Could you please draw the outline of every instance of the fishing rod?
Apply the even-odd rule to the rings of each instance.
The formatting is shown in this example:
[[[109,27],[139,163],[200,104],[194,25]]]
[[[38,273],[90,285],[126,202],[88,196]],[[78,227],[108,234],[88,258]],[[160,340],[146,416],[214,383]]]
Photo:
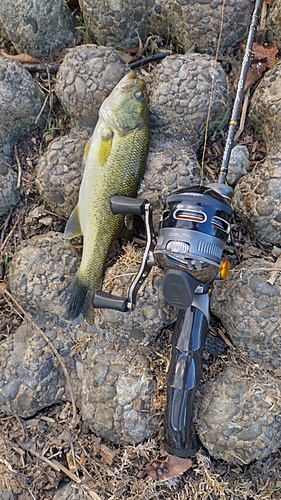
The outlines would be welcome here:
[[[195,455],[201,446],[193,425],[194,405],[196,392],[202,377],[202,365],[203,353],[209,325],[209,290],[213,279],[226,279],[230,270],[229,262],[223,258],[223,252],[230,233],[230,223],[232,215],[231,203],[233,189],[225,184],[231,150],[244,89],[254,35],[257,25],[260,1],[256,1],[238,85],[237,93],[229,126],[229,131],[218,182],[203,186],[199,185],[181,189],[169,195],[166,199],[164,209],[160,220],[158,237],[156,238],[152,221],[152,207],[147,200],[115,196],[111,200],[111,209],[114,214],[137,214],[143,217],[146,230],[146,246],[140,268],[129,290],[128,297],[118,297],[102,291],[96,292],[93,301],[94,307],[115,309],[121,311],[130,311],[135,308],[138,291],[154,264],[165,271],[163,282],[163,294],[166,301],[179,310],[171,341],[172,349],[171,360],[167,376],[167,399],[164,420],[164,443],[168,452],[183,457],[189,457]]]

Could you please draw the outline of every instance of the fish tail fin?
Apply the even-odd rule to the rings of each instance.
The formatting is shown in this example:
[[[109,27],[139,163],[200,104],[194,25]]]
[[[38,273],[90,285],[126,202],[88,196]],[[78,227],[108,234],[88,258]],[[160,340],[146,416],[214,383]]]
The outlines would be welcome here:
[[[83,309],[83,314],[88,323],[92,325],[94,322],[95,310],[93,306],[93,298],[97,289],[96,287],[91,287],[88,291],[85,301]]]
[[[78,273],[77,273],[70,298],[68,309],[68,313],[70,318],[76,318],[83,310],[89,288],[87,284],[80,278]]]

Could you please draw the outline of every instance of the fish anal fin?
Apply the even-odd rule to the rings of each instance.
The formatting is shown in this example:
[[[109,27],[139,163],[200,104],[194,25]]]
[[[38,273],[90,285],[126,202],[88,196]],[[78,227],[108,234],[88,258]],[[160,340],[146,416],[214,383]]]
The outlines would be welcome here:
[[[83,235],[80,222],[79,206],[77,204],[76,206],[72,212],[66,224],[64,232],[64,238],[69,239],[70,239]]]

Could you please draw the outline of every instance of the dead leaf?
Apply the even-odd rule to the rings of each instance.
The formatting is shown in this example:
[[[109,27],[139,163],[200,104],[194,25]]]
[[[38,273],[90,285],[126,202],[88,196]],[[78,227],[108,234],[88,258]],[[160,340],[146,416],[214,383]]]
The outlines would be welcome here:
[[[137,59],[139,57],[133,56],[127,52],[121,51],[116,50],[115,52],[121,57],[126,64],[129,64]]]
[[[260,59],[267,58],[267,69],[271,68],[275,65],[276,61],[276,56],[279,51],[279,49],[276,41],[274,41],[273,45],[265,47],[259,45],[254,42],[253,44],[252,51],[254,60],[255,59]]]
[[[169,455],[165,461],[161,461],[156,459],[150,463],[146,465],[145,469],[141,473],[142,477],[149,475],[153,479],[157,481],[162,481],[170,478],[174,478],[179,476],[192,467],[192,461],[189,459],[182,458],[174,455]]]
[[[7,283],[3,282],[0,284],[0,292],[4,293],[4,292],[7,288]]]
[[[6,53],[3,49],[0,49],[0,55],[4,56],[5,57],[11,58],[23,64],[37,64],[41,62],[37,59],[27,54],[22,53],[15,55],[10,54]]]
[[[280,269],[281,261],[281,256],[280,254],[276,261],[273,267],[272,271],[268,280],[266,281],[270,284],[273,285],[275,282],[280,271],[278,269]],[[278,268],[276,269],[278,270],[274,270],[274,268]]]
[[[109,449],[106,445],[102,444],[101,443],[100,450],[100,454],[104,460],[105,460],[108,465],[112,465],[113,462],[115,457],[119,452],[119,450],[115,450],[115,451]]]
[[[276,61],[276,56],[279,51],[276,40],[272,46],[265,47],[258,45],[254,41],[252,51],[252,58],[251,58],[244,89],[244,92],[260,79],[263,75],[266,70],[271,69],[275,65]],[[233,86],[233,95],[235,95],[237,90],[238,82],[240,76],[241,68],[239,68],[234,81]],[[245,51],[245,44],[242,44],[242,47]]]
[[[273,4],[274,0],[265,0],[265,3],[271,6]]]

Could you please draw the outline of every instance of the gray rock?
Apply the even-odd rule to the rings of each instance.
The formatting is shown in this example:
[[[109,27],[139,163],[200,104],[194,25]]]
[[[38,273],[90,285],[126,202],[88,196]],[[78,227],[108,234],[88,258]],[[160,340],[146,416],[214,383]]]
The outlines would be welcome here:
[[[267,19],[267,26],[269,37],[271,41],[272,42],[276,41],[280,49],[281,47],[281,1],[279,0],[275,0],[274,4],[271,6],[268,12]]]
[[[68,300],[70,296],[70,290],[72,281],[75,273],[78,267],[78,260],[73,247],[69,242],[63,239],[61,233],[51,232],[47,234],[35,236],[30,239],[23,242],[13,258],[9,274],[9,284],[11,292],[21,304],[25,308],[29,311],[48,312],[62,316],[66,314]]]
[[[87,127],[94,127],[97,121],[98,115],[98,111],[103,101],[111,92],[117,83],[126,74],[126,66],[123,60],[111,49],[94,45],[84,45],[70,50],[66,56],[58,71],[55,91],[61,102],[75,122]]]
[[[271,273],[261,269],[265,268],[273,269],[273,263],[260,258],[251,258],[238,265],[232,270],[228,279],[224,281],[215,281],[212,295],[211,308],[213,313],[220,318],[228,333],[234,345],[247,354],[253,362],[264,365],[271,370],[275,370],[281,366],[280,352],[281,346],[280,330],[281,316],[280,300],[281,288],[281,278],[280,273],[272,286],[268,281]]]
[[[208,132],[212,133],[219,123],[227,110],[231,105],[231,98],[228,92],[225,74],[220,64],[215,62],[210,56],[191,53],[170,56],[163,60],[155,69],[148,80],[150,108],[150,114],[152,129],[177,140],[185,140],[187,146],[191,147],[196,153],[202,144],[204,137],[211,92],[212,93],[209,128]]]
[[[100,436],[116,443],[129,444],[137,444],[155,433],[159,424],[159,416],[153,412],[153,404],[156,393],[156,383],[150,367],[151,350],[140,346],[133,341],[129,346],[113,341],[107,341],[103,335],[92,329],[93,337],[87,330],[87,325],[75,326],[52,313],[34,317],[37,325],[42,328],[60,355],[69,374],[76,404],[81,413],[82,419]],[[69,390],[61,364],[57,360],[42,336],[37,330],[23,322],[16,333],[1,343],[0,360],[0,410],[9,415],[16,413],[23,417],[29,417],[49,405],[70,399]]]
[[[13,144],[20,135],[27,134],[36,127],[35,121],[41,109],[43,101],[43,94],[28,71],[19,63],[4,57],[0,56],[0,119],[1,123],[0,134],[0,153],[9,160],[13,152]]]
[[[16,332],[1,344],[0,363],[0,410],[9,415],[16,413],[23,417],[30,417],[38,411],[48,406],[61,401],[70,399],[68,388],[61,366],[40,334],[24,322]],[[46,317],[44,329],[58,351],[71,377],[71,382],[77,398],[77,376],[75,372],[75,356],[70,353],[73,346],[73,338],[67,330],[65,322],[57,318],[56,325],[52,324],[51,328],[46,328],[47,319]]]
[[[281,165],[280,161],[281,119],[281,66],[279,62],[272,70],[268,71],[259,84],[253,96],[249,115],[252,124],[264,139],[267,149],[266,159],[263,163],[259,163],[253,171],[242,178],[238,183],[235,189],[233,204],[235,211],[252,235],[259,240],[277,245],[281,244]]]
[[[192,50],[209,53],[214,55],[216,51],[221,25],[222,14],[221,10],[222,0],[210,2],[204,0],[198,1],[194,10],[194,3],[190,0],[181,1],[167,0],[148,0],[144,9],[143,4],[135,0],[131,0],[125,4],[118,2],[113,2],[109,5],[104,2],[93,0],[81,0],[80,5],[84,18],[100,44],[122,49],[135,47],[139,44],[137,32],[144,43],[149,35],[159,35],[167,39],[174,36],[185,51]],[[225,4],[220,51],[239,42],[247,34],[247,26],[250,22],[252,8],[250,0],[242,0],[236,1],[232,0]]]
[[[16,204],[19,200],[20,196],[19,192],[16,187],[17,181],[17,175],[8,161],[0,155],[0,183],[1,187],[0,194],[0,216],[4,214],[8,211],[10,207]]]
[[[61,487],[60,487],[54,495],[53,500],[83,500],[89,495],[84,495],[84,494],[83,490],[73,483],[70,483]]]
[[[279,395],[281,387],[281,380],[273,378],[261,368],[244,362],[226,366],[222,374],[218,375],[212,380],[203,385],[200,390],[197,418],[197,427],[201,441],[213,457],[232,463],[244,465],[254,460],[259,460],[269,456],[281,447],[281,423],[280,412],[281,408]]]
[[[83,158],[84,149],[90,134],[90,129],[81,129],[77,131],[73,130],[67,135],[60,137],[52,141],[48,147],[47,151],[42,156],[38,163],[36,182],[38,190],[41,195],[51,208],[58,214],[68,218],[76,204],[78,199],[78,194],[84,169]]]
[[[232,149],[229,163],[227,176],[226,179],[228,183],[233,187],[237,182],[243,175],[247,174],[247,168],[249,165],[249,152],[246,146],[238,145]]]
[[[142,441],[155,433],[159,424],[159,418],[153,410],[153,402],[156,392],[156,383],[150,368],[151,351],[140,347],[134,342],[127,346],[104,340],[99,336],[99,345],[95,343],[88,349],[82,384],[82,419],[86,421],[95,433],[116,443],[130,444]]]
[[[0,9],[0,34],[12,42],[18,52],[24,52],[35,57],[48,56],[52,50],[65,46],[73,39],[73,23],[71,13],[64,0],[48,0],[48,2],[35,2],[32,0],[1,0]]]

